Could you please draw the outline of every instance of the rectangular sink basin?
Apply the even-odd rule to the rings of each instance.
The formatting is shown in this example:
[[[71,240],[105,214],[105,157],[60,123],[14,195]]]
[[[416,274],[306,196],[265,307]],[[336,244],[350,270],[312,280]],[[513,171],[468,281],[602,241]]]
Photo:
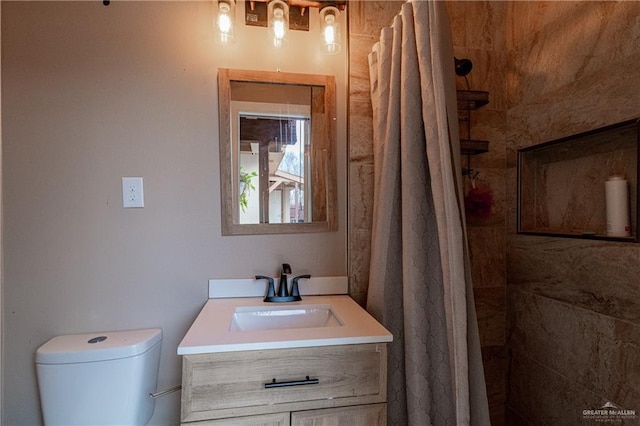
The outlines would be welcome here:
[[[299,302],[283,303],[264,303],[263,297],[240,297],[212,298],[208,300],[178,347],[178,354],[183,355],[260,350],[391,342],[394,337],[365,310],[347,295],[310,295]]]
[[[239,306],[235,308],[232,318],[229,330],[233,332],[286,329],[331,327],[344,325],[329,305],[294,305],[292,306],[272,306],[267,307],[259,306]]]

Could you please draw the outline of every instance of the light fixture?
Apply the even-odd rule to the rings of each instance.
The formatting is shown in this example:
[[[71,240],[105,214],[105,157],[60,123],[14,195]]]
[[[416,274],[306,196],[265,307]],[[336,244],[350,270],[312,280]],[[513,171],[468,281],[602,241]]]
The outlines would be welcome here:
[[[259,143],[257,142],[251,142],[250,145],[251,154],[254,155],[259,154]]]
[[[216,42],[224,44],[229,44],[234,42],[234,32],[235,10],[235,0],[217,0],[218,9],[215,22]]]
[[[314,8],[318,10],[318,14],[320,18],[320,46],[323,53],[330,55],[340,53],[342,43],[340,26],[341,12],[345,10],[347,5],[347,0],[244,0],[244,22],[246,26],[269,28],[268,44],[278,48],[287,44],[291,31],[310,31],[310,10]],[[317,32],[319,28],[312,24],[311,30]],[[227,2],[235,0],[217,0]]]
[[[330,55],[339,53],[341,49],[341,37],[339,21],[340,12],[335,6],[326,6],[320,10],[321,38],[321,49],[323,53]]]
[[[268,5],[268,26],[271,42],[274,47],[280,47],[286,44],[288,40],[289,26],[289,8],[288,4],[281,0],[272,0]]]

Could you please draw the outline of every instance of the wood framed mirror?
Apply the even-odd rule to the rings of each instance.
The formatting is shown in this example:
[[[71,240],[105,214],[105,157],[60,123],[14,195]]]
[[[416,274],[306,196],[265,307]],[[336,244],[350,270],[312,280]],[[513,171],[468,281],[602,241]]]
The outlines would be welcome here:
[[[275,72],[219,69],[218,76],[219,104],[219,129],[222,235],[241,235],[325,232],[337,230],[336,191],[336,90],[334,76]]]

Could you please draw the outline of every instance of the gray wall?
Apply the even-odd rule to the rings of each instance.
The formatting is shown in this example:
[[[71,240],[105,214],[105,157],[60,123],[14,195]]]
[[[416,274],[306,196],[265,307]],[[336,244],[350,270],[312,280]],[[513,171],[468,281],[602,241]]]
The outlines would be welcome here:
[[[35,349],[54,335],[107,330],[162,327],[164,335],[159,384],[160,390],[180,383],[180,359],[176,354],[177,345],[207,298],[207,279],[249,277],[256,273],[276,274],[279,262],[291,262],[295,272],[325,275],[346,275],[346,56],[322,57],[312,34],[295,33],[285,54],[274,53],[265,46],[266,30],[238,28],[238,42],[230,48],[213,44],[213,2],[114,2],[108,7],[98,2],[2,2],[3,243],[4,259],[3,332],[3,424],[39,424],[40,416],[33,356]],[[218,67],[291,71],[337,75],[339,128],[339,232],[321,234],[232,237],[221,237],[216,78]],[[124,176],[144,176],[145,209],[122,209],[120,178]],[[158,400],[152,424],[177,424],[179,415],[179,393]],[[318,25],[312,15],[312,29]]]

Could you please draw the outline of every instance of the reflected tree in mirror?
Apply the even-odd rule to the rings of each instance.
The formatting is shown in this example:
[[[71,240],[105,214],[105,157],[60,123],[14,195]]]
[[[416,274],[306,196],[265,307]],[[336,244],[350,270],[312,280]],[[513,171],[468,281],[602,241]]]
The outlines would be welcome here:
[[[241,164],[239,177],[240,185],[239,183],[240,194],[239,198],[240,206],[242,212],[246,212],[248,205],[248,196],[251,191],[256,189],[254,184],[252,182],[253,178],[257,176],[257,172],[246,172]]]

